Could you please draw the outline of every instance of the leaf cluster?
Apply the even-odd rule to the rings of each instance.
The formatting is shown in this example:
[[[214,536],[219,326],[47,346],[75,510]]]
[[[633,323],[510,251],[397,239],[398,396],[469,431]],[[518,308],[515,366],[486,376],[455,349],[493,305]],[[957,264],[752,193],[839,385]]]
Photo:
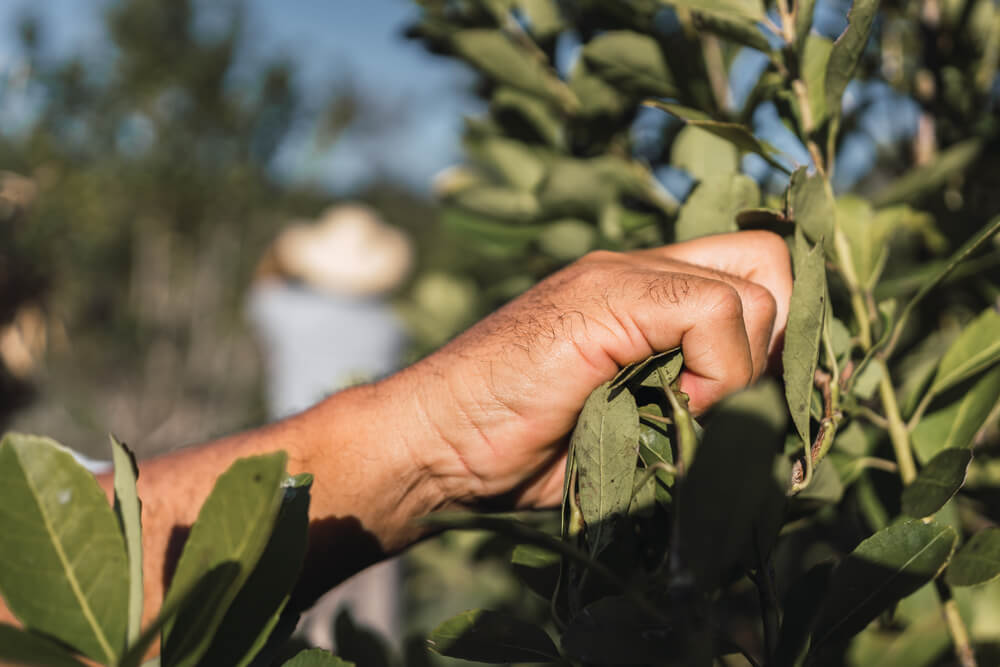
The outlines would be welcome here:
[[[571,439],[559,535],[540,534],[517,522],[457,517],[445,525],[494,529],[514,540],[513,569],[551,603],[545,626],[489,611],[469,612],[444,623],[430,641],[443,654],[488,662],[531,660],[575,664],[707,664],[738,652],[753,665],[936,664],[952,648],[963,667],[995,655],[995,636],[984,630],[999,599],[997,474],[1000,353],[997,198],[991,194],[998,136],[996,84],[999,12],[993,3],[972,0],[949,3],[930,17],[914,4],[856,0],[834,28],[813,2],[634,0],[618,2],[523,0],[426,1],[412,37],[477,69],[489,112],[465,125],[466,163],[443,174],[438,183],[446,224],[492,272],[456,267],[452,278],[468,285],[468,310],[488,310],[549,272],[593,249],[628,250],[742,229],[768,229],[785,237],[793,259],[794,283],[780,378],[738,394],[695,420],[675,382],[683,360],[674,350],[627,369],[590,395]],[[880,108],[914,116],[914,131],[873,129]],[[851,162],[859,144],[872,146],[872,165]]]
[[[288,604],[305,556],[311,475],[287,476],[285,454],[281,452],[237,460],[217,481],[190,530],[161,609],[150,623],[143,626],[143,589],[141,503],[136,491],[137,467],[130,449],[111,437],[114,466],[114,506],[110,506],[93,476],[77,463],[69,451],[48,438],[8,432],[0,442],[0,477],[4,491],[0,521],[5,547],[0,557],[0,595],[23,626],[0,625],[0,663],[49,667],[78,667],[86,663],[123,667],[146,665],[268,665],[293,629],[299,613]],[[352,665],[321,651],[303,651],[284,665]],[[161,656],[142,661],[158,639]]]

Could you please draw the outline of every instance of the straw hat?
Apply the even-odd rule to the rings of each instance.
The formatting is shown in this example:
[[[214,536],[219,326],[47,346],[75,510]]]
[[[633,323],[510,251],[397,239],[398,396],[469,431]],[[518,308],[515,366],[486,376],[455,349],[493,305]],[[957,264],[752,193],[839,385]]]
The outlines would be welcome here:
[[[384,223],[372,209],[357,203],[331,207],[323,212],[316,222],[306,221],[296,222],[284,230],[275,241],[267,258],[263,262],[265,275],[274,275],[299,280],[319,291],[356,296],[371,296],[391,291],[404,281],[414,263],[413,250],[409,238],[402,230]]]

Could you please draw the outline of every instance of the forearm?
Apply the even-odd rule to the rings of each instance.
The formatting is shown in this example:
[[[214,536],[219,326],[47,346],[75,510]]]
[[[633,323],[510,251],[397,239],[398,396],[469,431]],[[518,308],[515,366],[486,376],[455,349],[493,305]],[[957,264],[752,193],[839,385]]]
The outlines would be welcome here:
[[[297,590],[298,603],[307,604],[335,584],[418,538],[420,529],[411,522],[442,504],[435,487],[409,457],[409,450],[424,435],[415,425],[413,393],[399,390],[404,378],[391,378],[381,383],[352,389],[334,395],[305,412],[270,425],[140,463],[138,486],[142,506],[145,585],[144,619],[148,623],[157,613],[189,530],[217,478],[238,458],[279,450],[288,452],[288,473],[310,472],[315,478],[311,494],[309,545],[305,570]],[[99,477],[102,486],[111,497],[111,475]]]

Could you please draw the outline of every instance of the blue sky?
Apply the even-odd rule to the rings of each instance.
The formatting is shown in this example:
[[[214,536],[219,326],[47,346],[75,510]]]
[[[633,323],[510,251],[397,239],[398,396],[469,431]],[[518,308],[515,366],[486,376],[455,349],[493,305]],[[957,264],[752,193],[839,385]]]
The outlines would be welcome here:
[[[310,137],[303,132],[283,149],[277,165],[283,175],[297,180],[319,183],[333,191],[348,192],[380,176],[402,181],[417,190],[426,191],[435,172],[459,159],[458,142],[462,116],[479,108],[479,103],[464,92],[472,77],[470,71],[455,62],[426,53],[419,44],[402,38],[402,29],[417,15],[418,7],[410,0],[246,0],[248,27],[253,39],[246,55],[250,62],[282,56],[296,63],[303,91],[317,100],[346,78],[397,121],[377,134],[359,128],[348,130],[329,151],[320,154],[306,149]],[[29,10],[43,19],[47,53],[55,58],[92,50],[106,40],[100,13],[107,0],[8,0],[0,3],[0,73],[16,65],[14,32],[18,16]]]

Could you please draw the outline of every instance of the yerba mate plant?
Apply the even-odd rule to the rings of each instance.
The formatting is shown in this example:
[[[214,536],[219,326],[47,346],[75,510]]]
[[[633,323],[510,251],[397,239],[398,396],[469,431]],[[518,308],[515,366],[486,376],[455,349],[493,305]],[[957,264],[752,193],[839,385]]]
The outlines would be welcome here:
[[[627,250],[742,229],[769,229],[785,237],[793,255],[794,287],[779,376],[732,396],[696,421],[675,383],[684,359],[674,350],[626,368],[590,396],[571,438],[559,534],[544,533],[514,517],[440,517],[441,526],[491,529],[517,540],[511,565],[531,588],[550,600],[550,618],[542,625],[492,610],[469,611],[441,624],[428,641],[441,654],[478,661],[606,665],[974,665],[1000,662],[1000,440],[997,429],[1000,388],[1000,249],[998,245],[1000,7],[990,0],[855,3],[745,0],[566,0],[422,0],[423,13],[411,36],[476,68],[488,115],[468,119],[463,142],[470,161],[443,174],[437,185],[448,226],[476,258],[447,276],[433,275],[440,303],[417,290],[409,314],[426,329],[436,308],[485,312],[557,267],[593,249]]]
[[[115,494],[113,509],[92,474],[77,463],[69,451],[48,438],[10,433],[0,441],[0,531],[0,594],[24,628],[0,624],[0,664],[54,667],[83,667],[82,657],[101,665],[123,667],[189,665],[269,665],[294,628],[299,614],[285,609],[305,558],[311,476],[287,476],[283,452],[238,460],[218,479],[190,531],[160,611],[154,622],[142,628],[143,590],[141,504],[136,491],[137,468],[130,450],[112,437]],[[339,667],[351,664],[320,650],[304,651],[283,664],[287,667]],[[155,640],[161,641],[161,656],[142,662]]]

